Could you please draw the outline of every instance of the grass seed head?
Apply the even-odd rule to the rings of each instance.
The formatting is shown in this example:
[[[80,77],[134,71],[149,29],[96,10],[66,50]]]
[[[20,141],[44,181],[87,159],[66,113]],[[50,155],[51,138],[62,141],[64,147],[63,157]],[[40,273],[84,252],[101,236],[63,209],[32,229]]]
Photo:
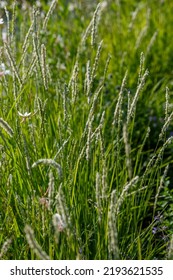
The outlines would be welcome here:
[[[1,118],[0,119],[0,125],[7,133],[10,137],[13,137],[14,132],[13,131],[13,130],[8,123]]]
[[[38,257],[42,260],[48,260],[50,259],[48,255],[46,254],[38,243],[36,239],[35,240],[34,232],[30,226],[28,225],[26,225],[24,230],[25,232],[27,241],[30,247]]]

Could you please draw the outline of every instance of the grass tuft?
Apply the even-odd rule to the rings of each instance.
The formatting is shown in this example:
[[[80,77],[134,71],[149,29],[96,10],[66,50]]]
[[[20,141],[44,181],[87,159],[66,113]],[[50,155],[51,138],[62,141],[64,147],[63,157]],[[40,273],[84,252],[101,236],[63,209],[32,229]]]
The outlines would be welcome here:
[[[169,8],[161,1],[140,1],[135,0],[123,1],[82,1],[67,0],[39,1],[10,1],[5,8],[0,4],[3,17],[0,21],[0,95],[0,199],[0,239],[1,249],[0,258],[5,259],[63,259],[103,259],[172,259],[173,216],[173,181],[171,172],[173,163],[172,87],[173,47],[169,43],[172,39],[172,3]],[[161,15],[158,22],[157,15]]]

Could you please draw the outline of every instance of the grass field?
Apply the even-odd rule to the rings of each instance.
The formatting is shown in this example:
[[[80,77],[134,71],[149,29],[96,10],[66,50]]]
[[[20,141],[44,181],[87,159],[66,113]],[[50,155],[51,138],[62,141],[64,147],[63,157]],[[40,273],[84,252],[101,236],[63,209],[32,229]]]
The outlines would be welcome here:
[[[173,35],[173,19],[172,14],[173,2],[164,0],[142,1],[133,0],[81,1],[56,0],[52,1],[1,1],[0,6],[0,193],[0,259],[32,260],[36,259],[89,260],[110,260],[114,259],[135,260],[173,259],[173,157],[173,103],[173,47],[171,43]]]

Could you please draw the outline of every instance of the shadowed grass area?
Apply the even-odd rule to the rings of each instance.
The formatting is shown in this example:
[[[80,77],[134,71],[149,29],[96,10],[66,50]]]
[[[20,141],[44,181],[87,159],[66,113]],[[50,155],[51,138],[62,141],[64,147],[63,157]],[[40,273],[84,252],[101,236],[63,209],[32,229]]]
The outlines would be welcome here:
[[[9,2],[6,8],[1,7],[0,15],[3,19],[0,29],[1,34],[0,41],[0,147],[0,259],[125,259],[172,259],[172,236],[173,232],[172,215],[173,198],[171,173],[172,167],[172,59],[172,47],[170,43],[172,36],[171,21],[171,3],[169,9],[164,1],[110,1],[55,1],[38,1],[34,4],[29,1]]]

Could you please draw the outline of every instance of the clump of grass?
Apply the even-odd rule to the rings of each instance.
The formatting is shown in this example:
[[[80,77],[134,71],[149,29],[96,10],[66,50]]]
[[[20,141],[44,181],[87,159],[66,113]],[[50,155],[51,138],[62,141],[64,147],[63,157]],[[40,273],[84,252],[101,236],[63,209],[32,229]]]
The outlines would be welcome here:
[[[163,45],[163,38],[152,13],[148,13],[145,1],[139,4],[134,0],[116,5],[114,1],[103,1],[95,5],[92,15],[74,5],[73,10],[69,3],[65,6],[63,1],[53,1],[47,4],[40,1],[40,8],[31,5],[28,1],[28,11],[22,5],[23,15],[18,5],[5,7],[4,20],[1,26],[6,32],[6,42],[1,37],[1,63],[8,66],[10,76],[4,71],[0,78],[1,97],[0,118],[1,133],[0,146],[0,173],[1,187],[0,192],[2,203],[0,221],[1,228],[0,241],[3,246],[0,254],[1,258],[28,259],[128,259],[137,259],[172,258],[171,247],[172,226],[170,221],[172,210],[170,201],[172,201],[171,180],[169,173],[172,163],[172,137],[167,129],[172,130],[171,95],[171,79],[168,75],[167,63],[163,63],[159,73],[160,62],[155,54],[164,53],[169,62],[172,53],[171,46]],[[149,118],[151,112],[161,118],[162,124],[154,130]],[[171,12],[165,10],[164,5],[159,7],[163,12],[162,24],[167,31],[167,12],[172,19]],[[7,235],[13,235],[13,247],[7,250],[4,241]],[[158,7],[153,3],[148,3],[154,14]],[[162,220],[156,221],[156,214],[162,211]],[[73,33],[69,41],[69,28]],[[155,226],[159,228],[157,236]],[[163,32],[169,36],[170,32]],[[166,95],[163,94],[166,86]]]

